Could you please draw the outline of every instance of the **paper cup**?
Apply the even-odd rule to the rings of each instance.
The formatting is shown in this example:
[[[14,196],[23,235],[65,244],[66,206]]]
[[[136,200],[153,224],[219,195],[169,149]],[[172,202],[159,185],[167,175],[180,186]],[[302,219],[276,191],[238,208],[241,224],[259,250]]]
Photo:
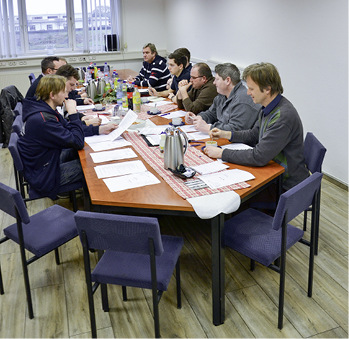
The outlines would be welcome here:
[[[182,119],[180,117],[176,117],[172,119],[172,124],[175,126],[181,125],[182,123]]]
[[[211,141],[206,141],[206,148],[208,146],[212,146],[217,147],[217,142],[215,141],[209,140]]]
[[[95,108],[97,111],[101,111],[103,109],[103,105],[101,104],[95,104]]]

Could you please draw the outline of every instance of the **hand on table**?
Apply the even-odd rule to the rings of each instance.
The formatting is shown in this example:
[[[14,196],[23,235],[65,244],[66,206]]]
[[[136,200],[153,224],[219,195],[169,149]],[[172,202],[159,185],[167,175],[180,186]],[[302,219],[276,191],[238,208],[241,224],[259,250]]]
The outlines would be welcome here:
[[[156,89],[152,88],[154,87],[150,87],[149,86],[148,91],[151,96],[159,96],[159,94]]]
[[[90,105],[94,104],[94,101],[90,98],[85,98],[83,102],[85,106],[86,105]]]
[[[196,116],[195,114],[191,112],[187,112],[185,118],[185,123],[188,124],[193,124],[193,120]]]
[[[213,158],[222,158],[223,149],[222,149],[218,147],[212,146],[208,146],[204,148],[204,153],[210,157]]]
[[[99,126],[100,125],[102,120],[100,119],[102,118],[96,117],[86,115],[82,117],[81,120],[84,121],[87,126],[91,125],[95,126]]]
[[[118,125],[112,123],[108,123],[110,124],[103,125],[99,127],[99,134],[108,134],[110,133],[118,127]]]
[[[201,116],[195,116],[192,118],[194,126],[198,131],[205,133],[209,133],[211,125],[206,123],[202,118]]]
[[[212,138],[216,139],[223,138],[230,140],[232,136],[232,132],[230,131],[221,130],[217,128],[213,128],[209,133],[211,138]]]

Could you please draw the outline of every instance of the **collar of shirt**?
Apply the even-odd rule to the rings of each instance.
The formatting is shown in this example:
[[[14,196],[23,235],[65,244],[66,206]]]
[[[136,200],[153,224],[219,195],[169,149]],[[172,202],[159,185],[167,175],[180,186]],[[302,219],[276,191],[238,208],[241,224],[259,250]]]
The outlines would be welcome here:
[[[278,94],[266,107],[262,106],[263,115],[266,116],[271,112],[272,112],[277,105],[278,105],[282,98],[282,95],[280,94]]]

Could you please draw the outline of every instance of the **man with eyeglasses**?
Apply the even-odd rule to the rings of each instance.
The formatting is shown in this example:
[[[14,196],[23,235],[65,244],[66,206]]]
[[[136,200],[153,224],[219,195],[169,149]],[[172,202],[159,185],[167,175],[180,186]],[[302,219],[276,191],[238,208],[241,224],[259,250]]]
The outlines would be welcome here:
[[[210,68],[206,63],[196,63],[192,68],[190,72],[190,81],[184,80],[178,83],[179,87],[177,94],[177,101],[178,107],[197,114],[208,109],[212,105],[213,101],[217,94],[216,86],[213,83],[214,79]]]
[[[36,78],[32,85],[29,88],[27,92],[25,97],[26,99],[34,97],[39,82],[43,76],[50,74],[55,74],[59,67],[66,64],[67,63],[65,59],[63,58],[59,58],[55,56],[48,56],[50,57],[45,57],[41,62],[41,66],[42,74]]]

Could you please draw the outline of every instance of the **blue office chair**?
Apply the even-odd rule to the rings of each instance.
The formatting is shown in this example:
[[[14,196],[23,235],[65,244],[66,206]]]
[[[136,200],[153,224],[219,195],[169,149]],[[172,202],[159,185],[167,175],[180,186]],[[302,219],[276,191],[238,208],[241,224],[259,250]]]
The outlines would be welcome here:
[[[23,122],[22,117],[21,115],[17,115],[13,122],[12,127],[12,131],[16,133],[18,134],[16,135],[20,135],[22,131],[23,126]]]
[[[180,272],[179,256],[183,245],[183,239],[179,237],[161,235],[157,218],[118,215],[78,211],[75,216],[76,223],[83,249],[85,271],[91,323],[92,337],[96,338],[97,334],[93,297],[93,292],[101,285],[103,311],[108,311],[107,284],[113,284],[122,286],[123,300],[127,300],[126,286],[152,289],[155,337],[160,337],[159,313],[158,307],[163,291],[166,291],[175,267],[176,267],[177,297],[177,307],[181,309]],[[90,265],[89,249],[99,250],[99,260],[92,273]]]
[[[268,215],[252,208],[246,210],[227,221],[224,228],[224,245],[250,258],[252,271],[256,261],[280,274],[279,301],[278,328],[282,330],[283,324],[284,292],[285,288],[285,275],[286,251],[303,238],[304,231],[295,227],[288,223],[311,205],[313,206],[310,245],[308,284],[308,297],[312,297],[315,240],[315,232],[318,220],[316,216],[318,205],[317,201],[319,197],[318,193],[320,189],[322,174],[316,172],[305,180],[281,195],[275,213],[274,218]]]
[[[324,158],[325,154],[327,150],[321,143],[314,135],[312,132],[308,132],[304,141],[304,156],[306,165],[308,169],[311,173],[319,172],[320,174],[322,171],[322,165]],[[320,201],[321,189],[318,193],[319,196],[317,200],[318,205],[317,208],[317,215],[316,213],[317,223],[316,221],[317,228],[315,234],[315,255],[319,254],[318,253],[318,247],[320,215]],[[312,210],[310,206],[304,213],[303,230],[306,231],[307,217],[307,212]]]
[[[3,229],[5,237],[0,240],[0,244],[10,239],[19,244],[22,264],[25,287],[28,305],[29,319],[34,317],[28,270],[28,265],[50,252],[54,250],[57,264],[60,263],[58,248],[60,246],[77,236],[77,231],[74,219],[74,212],[66,209],[58,205],[54,205],[30,217],[29,216],[23,199],[18,191],[1,183],[0,184],[0,210],[15,218],[17,222]],[[26,250],[34,255],[26,260]]]
[[[30,85],[32,85],[36,78],[34,74],[35,73],[30,73],[28,77],[29,77]]]
[[[11,133],[9,144],[8,147],[14,162],[14,170],[15,176],[16,188],[21,194],[25,202],[38,199],[46,197],[41,195],[36,191],[32,189],[29,184],[26,180],[24,176],[24,168],[17,145],[19,136],[16,132]],[[73,210],[77,211],[76,191],[82,187],[83,187],[85,191],[85,184],[82,182],[73,182],[75,183],[68,184],[61,186],[58,194],[67,192],[71,193],[71,195],[73,206]],[[84,199],[88,199],[87,198],[84,193]]]

